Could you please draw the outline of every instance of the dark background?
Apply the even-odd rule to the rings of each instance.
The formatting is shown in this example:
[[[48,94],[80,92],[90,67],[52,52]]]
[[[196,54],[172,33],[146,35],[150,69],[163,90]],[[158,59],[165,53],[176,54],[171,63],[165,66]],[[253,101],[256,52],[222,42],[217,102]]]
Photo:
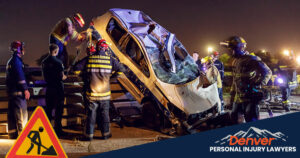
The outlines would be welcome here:
[[[265,49],[271,52],[279,52],[285,49],[293,49],[295,53],[300,55],[300,33],[299,29],[300,23],[300,0],[200,0],[196,1],[182,0],[178,1],[148,0],[70,0],[0,0],[0,65],[5,64],[10,56],[8,49],[10,41],[19,40],[25,41],[27,53],[24,58],[25,63],[31,65],[35,65],[35,60],[47,52],[48,46],[48,35],[54,25],[61,19],[77,12],[81,12],[87,24],[88,24],[92,18],[104,14],[109,8],[120,8],[142,10],[147,14],[155,21],[175,34],[178,38],[185,46],[189,52],[198,51],[202,56],[206,55],[207,46],[212,46],[218,50],[224,51],[217,44],[232,35],[239,35],[244,37],[248,44],[248,51],[256,51],[260,49]],[[73,49],[69,49],[69,54],[74,54]]]

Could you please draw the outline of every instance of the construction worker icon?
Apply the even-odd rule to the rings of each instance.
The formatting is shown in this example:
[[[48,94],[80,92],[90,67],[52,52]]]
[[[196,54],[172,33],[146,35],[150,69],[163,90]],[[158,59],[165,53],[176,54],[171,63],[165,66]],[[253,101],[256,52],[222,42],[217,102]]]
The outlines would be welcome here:
[[[52,145],[48,148],[43,145],[42,144],[41,138],[40,136],[40,132],[41,134],[44,130],[44,128],[40,126],[38,131],[30,131],[28,135],[26,136],[30,139],[31,143],[30,147],[29,148],[26,153],[27,154],[29,154],[32,150],[35,147],[33,146],[37,146],[37,154],[39,155],[57,155],[57,154],[55,150]],[[45,149],[47,149],[41,154],[41,153],[41,147]]]

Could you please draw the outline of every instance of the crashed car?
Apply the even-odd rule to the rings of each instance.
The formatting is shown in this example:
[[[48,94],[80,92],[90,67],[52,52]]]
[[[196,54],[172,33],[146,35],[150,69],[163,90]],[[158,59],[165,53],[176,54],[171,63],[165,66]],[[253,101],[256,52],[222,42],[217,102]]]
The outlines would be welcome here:
[[[107,13],[92,20],[93,25],[89,28],[93,33],[96,38],[103,38],[111,44],[110,48],[114,56],[128,69],[119,80],[119,81],[143,107],[142,108],[143,119],[146,124],[152,128],[156,128],[169,134],[190,131],[208,119],[217,116],[220,111],[220,101],[218,95],[217,86],[216,82],[208,86],[203,86],[200,73],[194,61],[185,48],[175,35],[158,24],[141,11],[122,9],[110,9]]]

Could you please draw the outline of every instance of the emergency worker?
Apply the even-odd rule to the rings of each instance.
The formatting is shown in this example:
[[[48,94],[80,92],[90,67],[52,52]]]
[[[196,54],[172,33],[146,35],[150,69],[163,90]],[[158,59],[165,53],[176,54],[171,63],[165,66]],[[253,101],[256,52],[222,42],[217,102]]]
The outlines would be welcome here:
[[[223,81],[224,77],[224,64],[219,60],[220,54],[219,52],[215,51],[210,55],[213,61],[215,67],[218,69],[221,76],[221,80]]]
[[[297,81],[297,74],[295,64],[296,66],[296,62],[293,56],[293,53],[291,52],[287,53],[289,54],[284,55],[282,59],[278,62],[276,71],[278,76],[277,79],[277,83],[280,88],[282,95],[282,105],[285,109],[286,111],[290,111],[290,101],[288,100],[290,96],[291,92],[291,90],[296,88],[298,84]]]
[[[86,125],[84,133],[83,141],[89,141],[93,140],[95,123],[98,123],[98,127],[100,127],[103,139],[107,139],[111,137],[109,111],[111,91],[110,90],[110,79],[112,76],[121,74],[124,70],[124,67],[112,56],[108,50],[108,45],[104,39],[102,39],[97,42],[96,48],[96,52],[84,58],[75,65],[73,69],[76,74],[80,74],[83,80],[84,84],[83,92],[86,99],[86,104],[87,116]]]
[[[193,60],[194,60],[198,67],[198,69],[201,73],[202,72],[202,68],[201,61],[199,58],[199,53],[198,52],[194,52],[192,55]]]
[[[58,45],[59,49],[59,50],[57,58],[61,60],[66,68],[68,67],[68,53],[66,49],[66,47],[67,43],[71,40],[79,41],[83,41],[84,40],[86,36],[86,32],[82,33],[78,33],[76,30],[76,26],[77,28],[78,26],[82,28],[85,24],[85,22],[80,13],[76,13],[76,14],[70,17],[65,18],[61,20],[55,25],[50,34],[50,36],[49,40],[50,44],[54,44]]]
[[[239,123],[239,118],[240,114],[244,114],[245,121],[248,122],[254,121],[259,119],[259,110],[258,106],[260,101],[263,99],[262,86],[267,84],[267,83],[271,77],[272,73],[268,66],[262,62],[260,58],[256,56],[249,55],[245,49],[246,47],[246,41],[242,37],[234,36],[229,38],[226,42],[221,42],[220,44],[225,46],[230,49],[233,58],[232,65],[232,72],[233,80],[231,92],[231,98],[230,102],[233,106],[231,114],[231,118],[234,123]]]
[[[48,117],[50,121],[53,119],[53,114],[55,114],[54,118],[55,122],[54,128],[57,135],[59,136],[63,136],[64,134],[61,123],[63,111],[64,103],[64,88],[63,81],[67,78],[64,74],[64,68],[63,63],[55,56],[57,56],[59,51],[59,47],[55,44],[51,44],[49,47],[49,55],[43,60],[42,64],[42,68],[44,79],[47,83],[46,88],[46,105],[45,110]]]
[[[30,92],[28,90],[28,86],[25,78],[24,69],[24,65],[21,57],[25,55],[24,43],[19,41],[15,41],[11,43],[10,49],[12,53],[12,57],[8,61],[6,67],[6,80],[7,94],[9,99],[8,104],[8,113],[7,117],[8,123],[8,135],[10,139],[16,139],[25,126],[27,122],[28,118],[27,105],[26,100],[29,100],[30,96]]]
[[[219,60],[220,54],[219,52],[215,51],[209,56],[211,56],[214,66],[218,69],[220,76],[221,82],[221,86],[218,86],[218,90],[219,96],[221,103],[221,109],[222,113],[224,111],[224,107],[223,92],[222,85],[224,78],[224,67],[223,63]]]
[[[214,59],[212,57],[208,56],[206,57],[201,59],[202,70],[207,78],[210,84],[217,82],[217,86],[218,90],[222,89],[222,82],[220,73],[218,69],[215,65],[214,63]],[[223,104],[223,98],[222,96],[222,101],[220,97],[221,105],[219,109],[222,112],[224,112],[224,108],[222,102]],[[220,91],[219,93],[219,98],[220,96]]]

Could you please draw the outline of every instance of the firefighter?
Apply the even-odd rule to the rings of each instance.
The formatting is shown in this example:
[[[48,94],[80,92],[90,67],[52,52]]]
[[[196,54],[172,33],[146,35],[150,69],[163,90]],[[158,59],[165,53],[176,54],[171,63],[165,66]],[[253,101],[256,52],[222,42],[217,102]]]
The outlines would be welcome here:
[[[95,123],[97,122],[102,134],[102,139],[107,139],[111,137],[109,112],[110,100],[110,93],[111,95],[110,86],[110,79],[112,75],[118,75],[124,71],[124,67],[114,58],[111,55],[108,51],[108,45],[104,39],[102,39],[97,42],[96,49],[97,51],[91,55],[86,57],[80,61],[75,65],[73,69],[77,75],[79,70],[84,83],[83,93],[86,98],[86,104],[87,118],[86,125],[84,133],[82,140],[86,141],[90,141],[93,139]]]
[[[288,100],[290,96],[291,90],[296,88],[298,84],[297,82],[297,78],[296,67],[295,68],[296,62],[292,52],[286,52],[286,53],[282,59],[283,60],[279,60],[276,70],[278,76],[277,81],[282,80],[278,84],[280,88],[282,95],[282,105],[285,109],[286,111],[290,111],[290,104],[289,100]]]
[[[224,64],[219,60],[220,54],[219,52],[215,51],[210,55],[213,61],[215,66],[216,66],[219,71],[221,76],[221,80],[223,81],[224,77]]]
[[[221,103],[221,111],[224,112],[224,107],[223,92],[222,85],[224,78],[224,67],[223,63],[219,60],[219,56],[220,56],[219,52],[215,51],[210,55],[213,61],[214,66],[218,69],[220,76],[221,82],[221,86],[218,86],[218,90],[219,96]]]
[[[221,42],[220,44],[225,46],[230,49],[233,57],[232,66],[233,84],[232,82],[231,101],[232,106],[231,118],[234,123],[240,123],[239,118],[240,114],[244,114],[245,121],[248,122],[254,121],[259,119],[259,109],[258,105],[263,98],[263,94],[261,90],[262,86],[267,84],[271,77],[272,73],[268,66],[264,63],[263,63],[259,57],[250,55],[245,51],[246,45],[246,41],[242,37],[234,36],[229,38],[229,40],[225,42]]]
[[[58,55],[57,58],[61,60],[66,68],[68,67],[68,53],[66,49],[66,47],[67,43],[71,40],[79,41],[83,41],[85,39],[86,33],[87,32],[82,33],[78,33],[75,28],[77,28],[74,26],[78,26],[82,28],[85,24],[85,22],[80,13],[77,13],[71,17],[68,17],[59,21],[54,27],[51,31],[49,40],[50,44],[54,44],[58,45],[59,49]]]
[[[54,127],[55,131],[58,136],[63,136],[64,134],[61,123],[63,111],[64,101],[64,88],[63,81],[67,78],[64,74],[64,68],[63,63],[55,56],[57,56],[59,51],[59,47],[55,44],[51,44],[49,47],[49,55],[43,60],[42,64],[42,68],[44,79],[47,83],[46,88],[46,105],[45,110],[48,117],[50,121],[53,119],[53,111],[55,111],[55,115],[54,118],[55,122]]]
[[[24,66],[23,62],[21,58],[25,55],[24,44],[24,43],[19,41],[15,41],[11,43],[10,49],[13,54],[11,58],[9,60],[6,67],[6,78],[7,94],[9,98],[8,105],[8,113],[7,117],[8,123],[8,135],[10,139],[16,139],[25,126],[27,122],[28,117],[27,106],[26,100],[29,100],[30,96],[30,92],[28,90],[28,86],[25,78],[24,71]]]
[[[215,65],[214,63],[214,59],[212,57],[208,56],[206,57],[201,59],[202,70],[207,78],[210,84],[217,83],[217,86],[218,90],[222,89],[222,82],[220,73],[218,69]],[[219,110],[222,112],[224,112],[224,108],[222,102],[223,104],[223,100],[220,99],[221,103],[221,107],[220,105]],[[219,92],[219,96],[220,98],[220,93]]]

